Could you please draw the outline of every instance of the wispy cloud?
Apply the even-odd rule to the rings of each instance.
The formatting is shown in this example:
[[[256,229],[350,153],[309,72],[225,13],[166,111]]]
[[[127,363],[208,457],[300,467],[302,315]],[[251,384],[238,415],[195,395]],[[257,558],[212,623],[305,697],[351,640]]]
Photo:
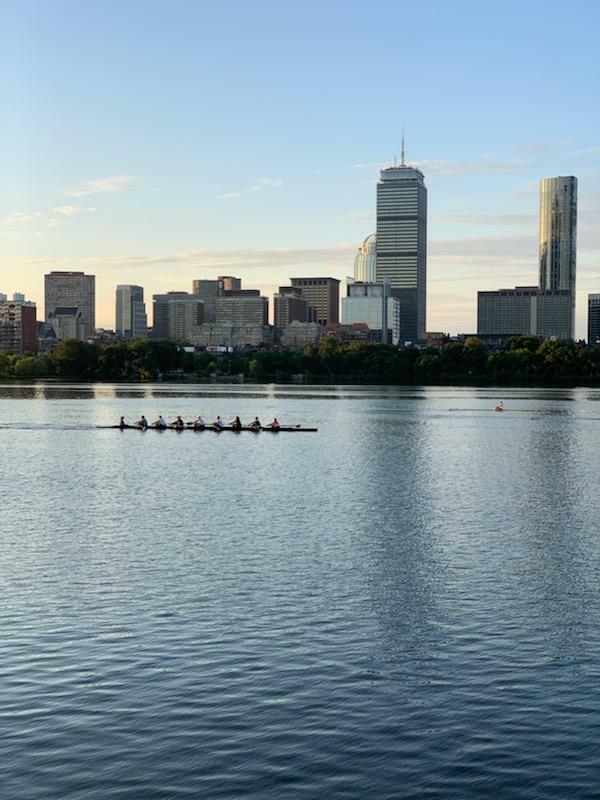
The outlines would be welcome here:
[[[70,217],[75,213],[81,210],[77,206],[69,205],[61,206],[53,208],[54,212]]]
[[[496,227],[529,226],[534,225],[538,218],[536,214],[522,213],[500,213],[496,214],[492,213],[476,214],[443,213],[431,215],[431,222],[453,223],[461,225],[466,225]]]
[[[598,146],[593,146],[576,150],[572,153],[575,155],[584,155],[600,153],[600,145]]]
[[[284,181],[280,179],[266,178],[259,178],[255,183],[250,186],[235,192],[226,193],[219,195],[219,199],[228,199],[242,196],[251,193],[261,191],[269,187],[274,187],[278,188],[284,186]]]
[[[136,182],[140,180],[138,177],[130,175],[119,175],[87,181],[78,186],[72,187],[64,190],[63,194],[70,197],[82,197],[94,194],[106,192],[120,192],[130,187]]]

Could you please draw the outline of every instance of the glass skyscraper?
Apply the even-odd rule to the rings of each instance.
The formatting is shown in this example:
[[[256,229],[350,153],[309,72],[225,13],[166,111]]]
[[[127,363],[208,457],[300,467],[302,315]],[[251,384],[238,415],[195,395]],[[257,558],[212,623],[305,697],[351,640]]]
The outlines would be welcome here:
[[[126,338],[146,337],[148,333],[147,326],[147,319],[143,287],[135,285],[117,285],[116,290],[116,333]]]
[[[400,343],[422,339],[426,331],[426,288],[427,190],[425,186],[423,173],[418,169],[403,164],[382,169],[377,187],[376,281],[380,283],[387,279],[391,288],[391,295],[400,298]]]
[[[573,176],[558,176],[540,181],[540,231],[539,254],[539,290],[567,290],[571,293],[570,326],[570,338],[574,337],[576,273],[576,236],[577,214],[577,178]]]
[[[374,283],[376,280],[377,260],[376,255],[376,234],[372,234],[365,239],[359,249],[354,261],[354,278],[357,282],[370,283]]]

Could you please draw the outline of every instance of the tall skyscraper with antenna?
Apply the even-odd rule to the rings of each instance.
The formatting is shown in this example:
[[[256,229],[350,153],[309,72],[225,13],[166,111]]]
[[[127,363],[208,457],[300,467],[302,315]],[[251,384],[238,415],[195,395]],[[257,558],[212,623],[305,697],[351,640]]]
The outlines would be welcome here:
[[[404,134],[402,140],[401,163],[381,170],[377,190],[376,277],[378,282],[389,281],[392,295],[400,299],[400,343],[413,342],[423,337],[426,331],[427,230],[427,191],[421,170],[405,164]]]

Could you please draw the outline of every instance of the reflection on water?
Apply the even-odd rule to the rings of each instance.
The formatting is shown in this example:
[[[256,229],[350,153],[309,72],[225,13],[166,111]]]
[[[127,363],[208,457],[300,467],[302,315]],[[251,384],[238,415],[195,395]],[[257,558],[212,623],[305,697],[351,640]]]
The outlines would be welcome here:
[[[4,723],[0,754],[0,784],[10,800],[137,798],[398,798],[593,798],[597,790],[596,722],[600,707],[595,679],[600,668],[599,520],[598,390],[502,390],[457,388],[117,385],[39,384],[0,386],[0,484],[3,488],[0,701]],[[193,414],[277,418],[319,428],[319,433],[294,436],[160,435],[97,429],[124,416]],[[502,415],[492,411],[500,398],[507,409]]]

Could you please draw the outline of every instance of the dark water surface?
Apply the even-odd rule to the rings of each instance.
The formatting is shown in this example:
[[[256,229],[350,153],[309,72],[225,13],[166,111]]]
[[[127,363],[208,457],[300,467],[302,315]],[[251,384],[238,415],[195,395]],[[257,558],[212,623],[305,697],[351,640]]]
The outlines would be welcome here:
[[[347,798],[353,800],[393,798],[600,798],[600,390],[487,390],[449,388],[86,386],[0,385],[1,591],[0,622],[0,797],[10,800],[86,800],[177,798]],[[200,411],[206,416],[278,417],[283,422],[318,426],[318,434],[138,433],[93,428],[138,414],[193,417]],[[505,401],[506,413],[493,413],[498,399]]]

